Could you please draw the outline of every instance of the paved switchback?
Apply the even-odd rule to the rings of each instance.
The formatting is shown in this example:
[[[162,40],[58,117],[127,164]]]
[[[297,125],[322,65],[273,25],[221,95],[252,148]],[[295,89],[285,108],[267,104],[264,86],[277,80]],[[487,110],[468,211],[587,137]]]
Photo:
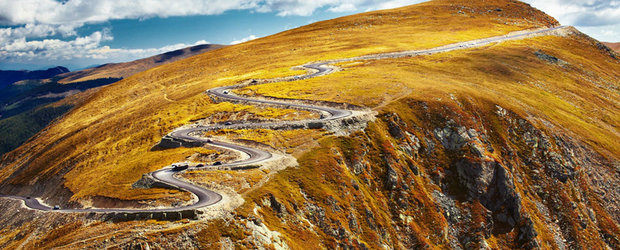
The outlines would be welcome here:
[[[273,155],[269,152],[259,148],[243,145],[207,139],[199,135],[206,131],[224,129],[273,128],[284,123],[295,124],[301,126],[305,124],[324,122],[348,118],[355,114],[352,110],[294,102],[294,100],[273,99],[269,100],[240,96],[231,93],[231,90],[245,87],[249,85],[288,81],[297,81],[326,75],[335,71],[335,67],[329,65],[335,63],[364,60],[374,60],[424,55],[482,46],[498,42],[509,40],[521,39],[533,36],[548,35],[565,27],[557,27],[517,32],[506,35],[464,42],[429,49],[378,54],[309,63],[299,67],[309,72],[307,74],[283,78],[256,80],[231,86],[218,87],[206,91],[206,93],[223,101],[238,102],[300,109],[313,111],[321,113],[321,118],[300,121],[280,122],[266,122],[260,123],[200,126],[182,127],[170,133],[168,137],[181,140],[194,142],[242,152],[248,157],[215,167],[205,167],[197,169],[211,169],[216,168],[239,169],[251,168],[264,161],[271,159]],[[194,204],[184,206],[163,208],[129,209],[105,208],[95,208],[79,209],[63,208],[55,210],[50,206],[45,204],[34,198],[14,195],[0,195],[1,197],[23,201],[25,206],[31,209],[46,211],[69,212],[91,212],[106,213],[139,212],[175,212],[196,209],[216,204],[222,200],[222,196],[215,192],[174,177],[177,172],[168,167],[149,173],[156,180],[192,193],[198,198]],[[195,170],[195,167],[190,167],[189,170]]]

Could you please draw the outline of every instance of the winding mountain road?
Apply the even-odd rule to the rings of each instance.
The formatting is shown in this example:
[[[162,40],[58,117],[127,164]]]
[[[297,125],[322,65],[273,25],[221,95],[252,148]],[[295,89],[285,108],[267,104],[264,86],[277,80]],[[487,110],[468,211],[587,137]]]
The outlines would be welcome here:
[[[199,135],[205,131],[221,129],[262,128],[270,128],[283,123],[294,123],[298,124],[323,122],[347,118],[354,114],[351,110],[293,102],[292,100],[270,100],[239,96],[231,93],[231,90],[246,87],[248,83],[214,88],[206,91],[210,95],[218,98],[223,101],[250,103],[308,110],[322,113],[321,118],[300,121],[282,122],[269,122],[245,124],[241,123],[236,124],[184,127],[171,132],[168,136],[172,138],[204,144],[242,152],[247,156],[246,158],[217,166],[219,168],[242,169],[246,166],[262,162],[272,158],[272,153],[258,148],[203,138]],[[259,80],[254,80],[249,84],[260,84],[284,81],[297,81],[330,74],[337,69],[329,64],[351,61],[373,60],[424,55],[482,46],[503,41],[520,39],[528,37],[551,34],[555,31],[566,28],[565,26],[517,32],[506,35],[453,44],[429,49],[378,54],[310,63],[299,67],[309,72],[307,74],[283,78]],[[215,192],[177,178],[173,175],[180,171],[174,171],[170,166],[150,173],[155,180],[193,193],[197,198],[197,202],[186,206],[162,208],[133,209],[99,208],[72,209],[68,208],[53,209],[53,207],[43,203],[35,198],[12,195],[0,195],[0,197],[19,200],[23,201],[26,207],[37,210],[46,211],[69,212],[98,212],[102,213],[137,212],[162,212],[181,211],[200,208],[216,204],[222,200],[222,196]],[[191,167],[187,169],[209,169],[209,167],[197,168]]]

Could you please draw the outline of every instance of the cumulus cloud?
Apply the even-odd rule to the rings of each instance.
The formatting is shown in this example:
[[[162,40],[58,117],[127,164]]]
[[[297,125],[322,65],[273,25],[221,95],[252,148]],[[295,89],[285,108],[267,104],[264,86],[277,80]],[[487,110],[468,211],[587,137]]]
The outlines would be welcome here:
[[[25,59],[44,58],[53,60],[64,59],[69,59],[75,57],[89,57],[85,52],[99,47],[100,43],[104,41],[109,41],[113,39],[108,29],[104,29],[103,31],[94,32],[88,36],[78,37],[72,40],[68,41],[57,39],[45,39],[41,40],[27,41],[26,37],[22,37],[8,41],[3,42],[0,46],[0,59],[6,60],[17,59],[15,58]]]
[[[260,1],[256,4],[254,9],[260,12],[275,12],[280,16],[289,16],[293,15],[300,16],[308,16],[318,9],[323,8],[327,8],[328,11],[335,12],[350,12],[360,10],[366,11],[371,10],[384,9],[398,7],[426,1],[424,0],[389,0],[385,1],[369,0],[314,0],[310,1],[306,0],[268,0],[266,1]]]
[[[122,0],[70,0],[66,1],[46,0],[21,0],[17,1],[0,1],[0,25],[46,24],[55,25],[70,25],[77,26],[87,23],[97,23],[120,19],[134,19],[156,17],[187,16],[192,15],[214,15],[223,13],[230,10],[251,10],[261,12],[275,12],[280,16],[294,15],[309,16],[317,9],[327,7],[333,11],[351,11],[359,9],[380,9],[401,6],[414,3],[423,2],[423,0],[390,0],[386,1],[366,0],[315,0],[311,1],[303,0],[177,0],[173,1],[139,0],[130,1]]]
[[[241,43],[256,39],[257,37],[258,39],[258,37],[254,35],[250,35],[246,37],[239,40],[235,40],[229,43],[232,45]]]
[[[554,17],[564,24],[584,27],[614,25],[620,23],[620,0],[526,0],[524,1]]]
[[[30,61],[36,62],[40,60],[53,61],[65,61],[73,59],[106,59],[114,61],[123,61],[150,56],[195,45],[208,44],[208,42],[203,40],[190,44],[180,43],[157,48],[132,49],[116,48],[112,48],[106,45],[102,46],[102,42],[109,41],[113,39],[108,30],[94,32],[88,36],[78,37],[72,40],[48,39],[28,41],[24,38],[14,40],[0,47],[0,60],[7,62],[17,62],[22,63]]]
[[[0,29],[0,60],[7,62],[21,60],[52,60],[76,58],[110,58],[114,56],[149,55],[160,52],[165,49],[177,49],[177,44],[155,49],[119,49],[101,45],[101,43],[112,40],[114,36],[107,30],[101,30],[85,36],[78,36],[76,29],[85,25],[121,19],[145,19],[155,17],[163,17],[198,15],[216,15],[231,10],[248,10],[264,13],[268,12],[283,16],[308,16],[320,8],[325,8],[329,11],[338,12],[387,8],[424,1],[422,0],[392,0],[384,1],[362,0],[190,0],[161,1],[155,0],[136,0],[132,1],[120,0],[21,0],[17,1],[0,1],[0,24],[9,27]],[[233,41],[231,45],[255,39],[255,34],[242,39]]]
[[[0,24],[6,27],[0,29],[0,61],[23,59],[32,60],[48,60],[62,58],[110,58],[114,56],[120,57],[123,52],[126,56],[150,55],[161,52],[165,49],[177,49],[179,45],[172,45],[160,48],[142,49],[129,49],[111,48],[101,44],[114,38],[108,29],[94,32],[89,35],[78,34],[77,29],[85,25],[123,19],[145,19],[155,17],[165,17],[199,15],[215,15],[234,10],[246,10],[264,13],[274,13],[280,16],[311,16],[318,8],[333,12],[343,12],[364,11],[397,7],[422,2],[423,0],[285,0],[173,0],[168,1],[150,0],[27,0],[0,0]],[[523,0],[555,17],[564,24],[573,25],[586,30],[591,30],[595,27],[605,27],[607,36],[617,35],[620,21],[620,0]],[[232,41],[231,45],[257,38],[250,36],[239,40]]]
[[[118,19],[133,19],[155,17],[185,16],[192,15],[209,15],[220,14],[227,10],[255,8],[258,1],[254,0],[181,0],[170,1],[142,0],[129,1],[123,0],[71,0],[67,1],[45,0],[21,0],[17,1],[0,1],[0,25],[16,25],[30,23],[57,24],[72,24],[95,23]]]

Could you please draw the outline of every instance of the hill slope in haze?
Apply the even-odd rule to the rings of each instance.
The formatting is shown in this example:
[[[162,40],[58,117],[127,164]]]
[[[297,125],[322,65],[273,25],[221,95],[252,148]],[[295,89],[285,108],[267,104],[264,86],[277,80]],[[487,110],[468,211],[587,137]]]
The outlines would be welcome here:
[[[620,42],[612,43],[606,42],[608,43],[603,43],[611,49],[617,52],[620,52]]]
[[[41,70],[31,71],[23,70],[19,71],[15,70],[0,70],[0,89],[1,89],[11,84],[22,80],[33,79],[45,79],[50,78],[56,75],[69,72],[67,68],[61,66],[57,66],[59,67],[50,68],[46,70]]]
[[[224,47],[224,45],[212,44],[203,44],[164,53],[159,55],[124,63],[114,63],[106,64],[91,68],[60,75],[59,83],[69,83],[96,79],[101,78],[125,78],[142,71],[164,64],[172,62],[199,54],[212,50]]]
[[[24,80],[8,85],[0,91],[0,138],[4,138],[0,143],[0,156],[16,148],[51,122],[68,111],[73,106],[79,104],[80,98],[73,98],[71,102],[60,105],[56,102],[86,90],[110,84],[144,70],[223,47],[222,45],[210,45],[205,44],[190,47],[130,62],[103,65],[96,67],[73,72],[69,72],[61,67],[50,69],[42,73],[38,73],[35,78],[31,72],[29,79],[41,79],[39,80]],[[48,72],[57,72],[52,75]]]
[[[569,27],[557,33],[436,54],[411,57],[338,63],[342,70],[326,76],[298,81],[249,86],[236,92],[246,95],[345,103],[366,107],[377,112],[377,117],[365,130],[339,137],[322,130],[252,130],[220,131],[209,134],[254,141],[295,157],[299,165],[275,172],[264,169],[241,171],[192,171],[182,177],[226,194],[229,199],[213,209],[223,213],[200,220],[173,222],[155,221],[101,222],[91,215],[35,212],[21,208],[17,202],[0,200],[6,216],[0,218],[0,247],[50,247],[253,248],[367,248],[371,249],[468,248],[613,248],[620,246],[619,211],[620,99],[619,94],[620,64],[618,54],[601,48],[598,42]],[[226,153],[215,153],[213,148],[179,148],[155,151],[150,149],[165,135],[180,126],[202,119],[207,123],[234,120],[272,119],[290,116],[293,111],[212,101],[203,91],[214,87],[230,85],[246,80],[299,74],[292,67],[310,62],[386,52],[432,48],[453,43],[501,35],[515,31],[557,26],[559,22],[526,4],[513,0],[467,1],[444,0],[323,21],[245,43],[219,49],[145,71],[105,87],[22,146],[4,156],[0,165],[0,193],[31,195],[65,207],[113,207],[171,205],[191,200],[187,193],[159,188],[139,189],[131,187],[142,175],[178,161],[224,157]]]

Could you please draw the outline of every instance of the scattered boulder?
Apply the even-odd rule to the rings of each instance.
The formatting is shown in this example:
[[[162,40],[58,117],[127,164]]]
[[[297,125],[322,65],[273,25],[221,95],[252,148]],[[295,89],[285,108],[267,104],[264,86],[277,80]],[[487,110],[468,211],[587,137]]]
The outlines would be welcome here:
[[[390,166],[388,166],[387,171],[387,173],[385,181],[386,187],[388,190],[392,190],[396,189],[398,182],[398,173]]]
[[[459,183],[464,186],[468,197],[474,199],[480,199],[488,190],[497,168],[501,167],[496,161],[492,161],[476,159],[470,159],[466,158],[456,162],[456,169]]]
[[[277,201],[276,197],[272,194],[270,194],[269,197],[269,201],[270,207],[279,215],[277,216],[282,216],[282,214],[286,212],[285,209],[284,205]]]
[[[539,59],[544,60],[550,63],[555,64],[562,66],[568,64],[568,63],[558,58],[547,54],[539,50],[533,53],[539,58]]]
[[[204,143],[197,141],[184,140],[182,139],[172,137],[168,135],[165,135],[167,136],[162,137],[161,141],[157,144],[151,148],[151,151],[155,151],[173,148],[184,147],[191,148],[196,147],[200,147],[204,145]]]
[[[178,187],[165,183],[159,181],[155,179],[149,174],[143,174],[142,178],[132,184],[132,188],[137,189],[159,188],[174,189],[179,189]]]
[[[435,128],[434,132],[436,139],[439,140],[444,147],[449,150],[456,150],[461,149],[464,145],[475,137],[477,137],[477,132],[473,129],[469,129],[468,131],[466,127],[461,126],[455,129],[451,127],[439,128]]]

